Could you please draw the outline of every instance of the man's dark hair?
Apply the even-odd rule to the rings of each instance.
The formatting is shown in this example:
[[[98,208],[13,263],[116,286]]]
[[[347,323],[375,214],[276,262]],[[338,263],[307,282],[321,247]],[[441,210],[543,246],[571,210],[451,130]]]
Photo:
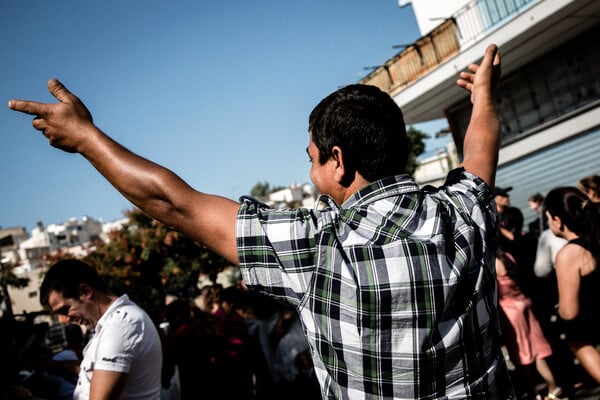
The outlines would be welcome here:
[[[339,146],[342,150],[347,168],[357,171],[370,182],[386,177],[403,173],[407,163],[409,149],[405,126],[401,110],[391,97],[374,86],[356,84],[347,86],[327,96],[312,111],[309,118],[309,129],[312,134],[312,139],[319,152],[319,163],[323,164],[331,157],[333,146]]]
[[[544,196],[540,193],[535,193],[528,198],[528,201],[535,202],[541,205],[543,205],[542,204],[544,200]]]
[[[40,287],[40,304],[47,305],[50,292],[55,291],[65,298],[75,299],[79,297],[80,284],[85,284],[103,293],[107,293],[108,290],[105,284],[95,269],[83,261],[73,259],[59,261],[48,270]]]
[[[500,219],[503,227],[512,232],[517,233],[521,231],[523,227],[524,219],[523,215],[519,208],[513,207],[507,207],[500,215]]]

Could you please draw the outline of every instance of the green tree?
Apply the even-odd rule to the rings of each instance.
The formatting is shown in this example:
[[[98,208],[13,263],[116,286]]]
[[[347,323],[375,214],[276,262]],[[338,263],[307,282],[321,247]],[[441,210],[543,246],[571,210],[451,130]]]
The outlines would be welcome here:
[[[285,186],[273,186],[272,188],[268,182],[259,182],[254,185],[250,191],[250,195],[264,201],[269,194],[280,190],[285,189]]]
[[[8,290],[8,286],[16,288],[22,288],[27,286],[29,282],[29,278],[21,278],[15,275],[12,270],[15,267],[8,262],[2,262],[0,265],[0,304],[4,302],[5,308],[5,313],[1,316],[8,318],[13,318],[12,301]]]
[[[268,182],[259,182],[254,185],[250,191],[250,195],[259,199],[264,199],[270,192],[270,186]]]
[[[430,137],[428,134],[413,127],[414,126],[408,126],[407,133],[408,143],[410,150],[407,165],[405,169],[405,173],[412,176],[418,166],[417,159],[419,155],[423,154],[425,148],[425,144],[424,140]]]
[[[156,320],[160,318],[164,305],[165,293],[185,291],[196,286],[200,272],[215,273],[228,264],[226,260],[196,243],[186,236],[151,218],[140,210],[132,210],[127,213],[130,223],[125,227],[109,234],[110,239],[108,243],[98,243],[95,251],[89,254],[84,260],[95,267],[111,289],[117,294],[127,293],[132,300],[142,307]]]

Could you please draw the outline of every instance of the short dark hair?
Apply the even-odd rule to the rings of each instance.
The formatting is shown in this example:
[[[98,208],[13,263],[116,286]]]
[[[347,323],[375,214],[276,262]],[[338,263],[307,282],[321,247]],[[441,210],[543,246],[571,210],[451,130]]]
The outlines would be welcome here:
[[[390,96],[374,86],[356,84],[345,87],[334,92],[322,100],[312,111],[309,118],[309,129],[312,135],[312,140],[319,152],[319,163],[324,164],[331,156],[333,147],[338,146],[342,149],[347,167],[358,172],[366,179],[371,182],[385,177],[404,173],[409,151],[405,125],[401,110]]]
[[[55,291],[65,298],[76,299],[79,295],[80,284],[85,284],[101,292],[106,293],[108,292],[106,285],[95,269],[86,263],[82,261],[74,259],[62,260],[54,264],[46,273],[40,288],[40,304],[47,305],[50,292]]]
[[[515,207],[506,207],[500,215],[500,219],[503,227],[514,233],[515,232],[519,232],[523,229],[524,218],[522,213],[519,208]]]
[[[542,204],[544,200],[544,196],[540,193],[535,193],[528,198],[528,201],[539,203],[540,205]]]
[[[588,191],[590,191],[594,192],[596,196],[600,196],[600,175],[590,175],[584,177],[580,179],[578,183],[580,187]]]

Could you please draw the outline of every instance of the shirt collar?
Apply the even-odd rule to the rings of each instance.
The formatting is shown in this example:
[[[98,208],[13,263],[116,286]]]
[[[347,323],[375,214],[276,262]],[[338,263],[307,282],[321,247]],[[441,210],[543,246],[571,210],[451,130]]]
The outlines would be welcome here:
[[[101,317],[96,324],[95,328],[94,326],[94,331],[97,332],[101,329],[102,325],[111,313],[116,309],[121,306],[125,303],[129,301],[128,295],[124,294],[116,299],[108,308]]]
[[[323,202],[333,209],[348,209],[375,202],[388,197],[420,192],[419,188],[410,176],[404,175],[391,176],[373,182],[357,191],[344,202],[341,207],[337,205],[333,199],[326,195],[320,196],[317,203]]]

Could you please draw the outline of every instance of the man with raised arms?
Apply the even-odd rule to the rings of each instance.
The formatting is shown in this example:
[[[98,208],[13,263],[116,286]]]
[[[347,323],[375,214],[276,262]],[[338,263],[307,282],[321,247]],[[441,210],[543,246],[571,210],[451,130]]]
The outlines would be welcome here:
[[[464,143],[464,158],[461,168],[450,172],[444,185],[434,190],[422,190],[403,172],[409,152],[402,113],[391,97],[373,86],[351,85],[334,92],[319,103],[310,115],[308,155],[311,162],[310,178],[322,195],[316,209],[273,210],[251,198],[243,198],[240,203],[193,189],[172,172],[125,149],[93,124],[91,114],[80,100],[55,79],[47,85],[59,103],[47,104],[16,100],[9,101],[9,108],[36,116],[32,125],[44,133],[53,147],[81,154],[130,201],[153,217],[177,229],[240,266],[247,287],[279,298],[297,308],[310,345],[323,398],[350,399],[439,399],[512,398],[512,391],[500,346],[494,270],[496,219],[493,191],[500,139],[499,126],[493,97],[500,70],[500,59],[496,45],[489,45],[480,65],[473,64],[459,74],[458,85],[470,91],[473,108]]]

